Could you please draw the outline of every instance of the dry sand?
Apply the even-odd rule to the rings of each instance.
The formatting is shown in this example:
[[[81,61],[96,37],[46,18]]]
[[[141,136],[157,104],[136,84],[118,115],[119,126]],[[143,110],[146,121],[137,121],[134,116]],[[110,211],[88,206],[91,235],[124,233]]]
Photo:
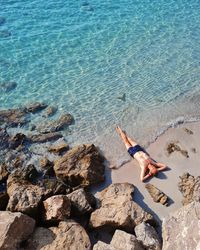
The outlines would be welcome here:
[[[191,122],[193,123],[182,124],[175,128],[170,128],[146,149],[153,159],[165,163],[170,169],[161,173],[147,182],[153,184],[162,191],[170,198],[171,204],[167,207],[153,201],[149,194],[145,188],[145,183],[142,183],[139,179],[140,169],[136,161],[132,160],[118,169],[111,172],[111,183],[119,183],[128,182],[134,184],[136,188],[134,199],[138,203],[146,210],[154,214],[160,224],[162,219],[168,215],[169,213],[174,211],[181,207],[182,195],[178,189],[179,176],[181,176],[185,171],[195,176],[200,175],[200,123],[198,122]],[[168,155],[166,148],[169,143],[177,141],[182,150],[188,150],[189,158],[183,155],[179,152],[174,152]],[[186,128],[194,132],[191,134],[184,129]],[[196,152],[193,151],[195,147]],[[124,151],[125,155],[126,151]]]

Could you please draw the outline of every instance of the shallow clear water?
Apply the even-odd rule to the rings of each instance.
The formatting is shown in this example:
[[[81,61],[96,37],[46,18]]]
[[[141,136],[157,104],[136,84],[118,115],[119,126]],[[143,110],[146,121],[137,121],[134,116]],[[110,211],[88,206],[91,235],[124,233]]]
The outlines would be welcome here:
[[[31,1],[19,0],[1,0],[0,9],[0,15],[6,18],[6,22],[0,26],[0,82],[11,81],[17,82],[17,88],[13,91],[0,93],[0,109],[14,107],[34,101],[45,101],[50,104],[59,106],[59,113],[66,111],[73,114],[76,122],[66,134],[70,143],[79,143],[94,142],[104,150],[110,159],[115,161],[122,160],[124,155],[123,147],[114,130],[115,126],[119,124],[142,143],[146,144],[155,137],[158,132],[176,121],[199,117],[200,93],[200,51],[199,47],[200,35],[200,0],[134,0],[109,0],[103,1],[91,0],[87,1],[57,0],[44,1],[40,0]],[[11,36],[4,37],[1,31],[11,31]],[[125,100],[118,99],[125,95]]]

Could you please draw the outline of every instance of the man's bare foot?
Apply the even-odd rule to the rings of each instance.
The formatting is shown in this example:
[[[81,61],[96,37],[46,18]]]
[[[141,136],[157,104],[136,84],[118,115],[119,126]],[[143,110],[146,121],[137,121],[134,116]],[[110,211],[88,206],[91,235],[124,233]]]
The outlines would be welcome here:
[[[118,126],[116,128],[117,133],[121,136],[123,132],[121,128]]]

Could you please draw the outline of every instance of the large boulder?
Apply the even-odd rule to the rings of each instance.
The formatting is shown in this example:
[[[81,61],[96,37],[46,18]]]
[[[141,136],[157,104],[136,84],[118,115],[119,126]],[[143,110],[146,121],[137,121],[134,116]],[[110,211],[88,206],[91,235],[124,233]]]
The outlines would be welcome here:
[[[107,244],[101,241],[99,241],[93,246],[93,250],[119,250],[117,249],[113,246],[109,244]],[[123,249],[125,249],[124,247]]]
[[[16,175],[10,175],[7,181],[7,192],[10,198],[7,206],[7,210],[14,212],[21,212],[35,218],[37,216],[38,212],[38,208],[41,202],[44,190],[40,187],[36,185],[33,185],[29,182],[25,180],[18,178],[20,177]]]
[[[135,227],[135,233],[138,241],[142,242],[142,243],[145,248],[145,249],[160,250],[161,250],[161,242],[159,237],[155,229],[150,225],[143,222]]]
[[[52,231],[47,228],[40,227],[36,227],[32,235],[30,236],[25,245],[24,250],[43,250],[46,245],[50,245],[53,241],[55,239],[55,235]]]
[[[163,205],[168,206],[168,198],[166,194],[165,194],[160,190],[152,184],[149,183],[145,185],[145,187],[149,193],[151,197],[152,197],[154,202],[159,203],[161,203]]]
[[[54,169],[57,177],[74,187],[81,185],[86,186],[97,183],[104,180],[104,167],[103,162],[104,160],[97,149],[92,143],[88,145],[82,145],[75,147],[67,152],[66,154],[55,162]]]
[[[0,249],[3,250],[14,250],[19,249],[19,246],[21,242],[26,240],[31,233],[33,232],[35,225],[35,221],[31,218],[21,213],[13,213],[6,211],[0,211]]]
[[[83,188],[79,188],[81,189],[76,190],[66,196],[69,198],[69,199],[71,203],[72,209],[72,213],[75,215],[81,215],[85,214],[90,213],[92,212],[94,207],[96,203],[95,197],[91,194],[88,192],[86,192]]]
[[[188,173],[186,172],[179,178],[181,179],[179,183],[178,182],[178,187],[182,194],[183,194],[183,198],[182,203],[184,205],[186,205],[193,201],[197,201],[200,202],[200,176],[196,177],[196,178]]]
[[[116,183],[112,184],[101,192],[100,191],[98,199],[99,201],[98,208],[91,214],[90,223],[91,227],[98,228],[106,225],[110,226],[114,228],[121,228],[128,231],[133,231],[134,227],[143,222],[153,221],[153,216],[144,211],[138,204],[133,201],[132,197],[134,190],[134,185],[127,183]]]
[[[162,250],[180,250],[184,249],[191,250],[198,250],[197,246],[200,242],[200,203],[198,202],[193,202],[181,208],[177,211],[173,213],[166,218],[164,218],[162,226],[163,246]]]
[[[43,201],[43,205],[45,210],[44,217],[44,221],[49,222],[56,222],[60,221],[65,220],[70,217],[71,208],[71,204],[70,201],[66,195],[55,195]]]
[[[61,250],[65,249],[80,250],[90,250],[91,248],[91,243],[89,237],[86,232],[84,228],[76,222],[72,220],[67,220],[69,221],[64,221],[60,222],[58,228],[56,227],[52,227],[48,229],[50,230],[54,233],[55,237],[54,241],[51,243],[41,248],[41,250]]]

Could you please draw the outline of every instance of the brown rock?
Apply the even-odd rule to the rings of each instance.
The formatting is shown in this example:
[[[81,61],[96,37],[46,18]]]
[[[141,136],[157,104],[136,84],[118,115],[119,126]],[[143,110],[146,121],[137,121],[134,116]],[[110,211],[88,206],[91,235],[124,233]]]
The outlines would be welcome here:
[[[49,228],[55,235],[56,237],[54,241],[50,244],[47,245],[42,248],[42,250],[61,250],[65,249],[76,250],[90,250],[91,248],[91,243],[89,238],[84,228],[74,221],[72,220],[67,220],[69,221],[64,221],[60,222],[58,228],[56,227]]]
[[[160,190],[152,184],[149,183],[145,185],[145,187],[153,199],[154,202],[161,203],[161,204],[166,206],[170,205],[168,203],[168,197]]]
[[[171,214],[166,218],[164,218],[162,226],[163,246],[162,250],[168,250],[189,249],[187,250],[200,249],[198,248],[198,244],[200,241],[200,203],[198,202],[193,202],[181,208],[177,211],[176,212]]]
[[[59,155],[65,152],[69,149],[69,145],[65,143],[61,143],[63,144],[53,145],[47,150],[52,153],[59,154]]]
[[[45,157],[45,158],[40,159],[39,166],[40,164],[40,167],[44,173],[44,176],[51,176],[49,177],[53,176],[51,177],[55,176],[55,173],[53,167],[53,162],[49,161],[49,159]]]
[[[37,227],[34,231],[32,235],[29,238],[26,243],[26,247],[25,245],[24,250],[42,250],[46,245],[50,245],[53,241],[55,238],[55,234],[50,230],[46,228],[41,227]]]
[[[81,215],[85,214],[90,213],[93,211],[93,207],[95,206],[96,202],[95,197],[91,194],[87,192],[82,188],[77,190],[67,195],[71,203],[72,209],[72,213],[76,215]]]
[[[25,111],[31,113],[35,113],[40,111],[46,108],[48,105],[47,105],[43,103],[42,103],[37,102],[33,103],[29,105],[25,108]]]
[[[4,163],[2,164],[0,164],[0,183],[4,182],[4,180],[5,182],[8,177],[9,173],[7,169],[7,165]]]
[[[193,134],[193,131],[187,128],[183,128],[183,130],[187,133],[191,135]]]
[[[26,136],[25,135],[21,133],[17,133],[17,134],[10,138],[9,141],[9,148],[13,149],[17,149],[16,148],[23,145],[26,140]]]
[[[43,202],[44,208],[45,210],[44,221],[49,222],[55,222],[65,220],[70,217],[71,208],[71,204],[70,201],[66,195],[55,195],[57,196],[53,196],[47,199]]]
[[[179,183],[178,182],[178,187],[180,191],[183,195],[182,205],[186,205],[193,201],[197,201],[200,202],[200,176],[196,177],[196,178],[188,173],[186,172],[179,178],[181,179]]]
[[[142,209],[139,205],[132,200],[132,195],[134,191],[134,185],[127,183],[123,183],[119,184],[115,183],[110,185],[109,187],[100,192],[98,197],[99,205],[97,209],[91,214],[90,221],[90,225],[94,228],[98,228],[106,225],[110,226],[114,228],[121,228],[131,232],[134,228],[137,225],[144,221],[144,222],[153,221],[153,217]]]
[[[167,151],[169,155],[174,152],[177,151],[181,153],[181,154],[187,158],[189,158],[189,155],[187,150],[180,149],[182,148],[177,144],[179,142],[171,142],[173,143],[169,143],[167,146]]]
[[[107,244],[101,241],[99,241],[93,246],[93,250],[119,250],[121,249],[117,249],[113,246],[109,244]],[[124,247],[123,249],[125,249]]]
[[[57,132],[53,132],[55,133],[40,134],[34,135],[29,136],[29,139],[31,143],[44,143],[46,142],[58,140],[60,138],[62,138],[62,134]]]
[[[151,226],[150,225],[143,222],[135,227],[135,233],[138,241],[142,242],[144,249],[161,250],[161,242],[159,237],[155,229]]]
[[[6,211],[0,211],[0,249],[5,250],[15,250],[19,248],[19,244],[23,241],[27,239],[29,235],[33,232],[35,224],[35,221],[31,218],[21,213],[13,213]]]
[[[22,109],[9,109],[7,110],[1,110],[0,113],[0,125],[5,123],[10,126],[13,127],[15,127],[19,125],[22,125],[26,123],[26,112]]]
[[[84,145],[78,146],[70,150],[62,157],[55,162],[54,168],[56,176],[73,187],[81,185],[85,185],[86,186],[100,182],[104,180],[104,171],[103,158],[100,154],[95,146],[93,144],[89,145]]]

